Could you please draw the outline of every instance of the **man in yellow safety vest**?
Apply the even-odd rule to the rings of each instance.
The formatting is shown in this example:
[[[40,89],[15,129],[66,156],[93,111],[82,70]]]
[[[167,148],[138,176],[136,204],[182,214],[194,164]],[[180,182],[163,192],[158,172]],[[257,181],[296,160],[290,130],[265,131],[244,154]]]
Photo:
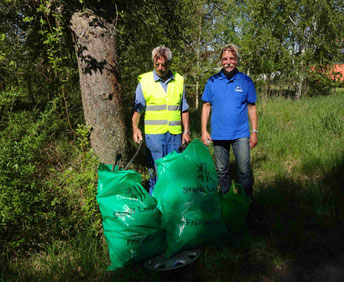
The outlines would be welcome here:
[[[156,180],[156,169],[155,160],[163,157],[173,151],[177,151],[181,144],[190,142],[189,118],[188,105],[185,96],[184,78],[179,74],[170,70],[172,59],[172,53],[170,49],[162,46],[158,46],[152,50],[152,59],[155,70],[143,74],[138,77],[138,83],[135,94],[134,111],[132,118],[133,136],[134,142],[140,143],[142,139],[142,133],[138,126],[141,114],[144,112],[144,123],[145,139],[148,151],[149,185],[149,193],[152,194]]]

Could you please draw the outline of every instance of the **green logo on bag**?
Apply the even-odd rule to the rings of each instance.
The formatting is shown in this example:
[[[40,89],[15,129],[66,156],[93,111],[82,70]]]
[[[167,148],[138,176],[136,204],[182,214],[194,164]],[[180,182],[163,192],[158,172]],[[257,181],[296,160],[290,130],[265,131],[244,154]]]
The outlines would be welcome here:
[[[197,166],[198,170],[197,171],[197,175],[198,179],[200,179],[202,181],[208,182],[210,179],[210,174],[207,170],[206,168],[206,164],[205,162],[198,165]]]
[[[126,188],[128,189],[128,193],[130,193],[130,197],[132,198],[136,198],[136,199],[140,198],[142,202],[145,198],[146,200],[146,196],[142,189],[143,188],[139,185],[134,185],[131,187]]]

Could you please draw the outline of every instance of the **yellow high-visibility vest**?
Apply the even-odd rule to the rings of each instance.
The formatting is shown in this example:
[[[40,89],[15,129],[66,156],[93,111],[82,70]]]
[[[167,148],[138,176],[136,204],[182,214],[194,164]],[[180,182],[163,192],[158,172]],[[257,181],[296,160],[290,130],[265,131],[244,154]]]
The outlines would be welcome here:
[[[183,77],[177,73],[173,72],[174,78],[170,80],[167,86],[167,94],[165,91],[159,81],[154,81],[153,71],[140,75],[138,79],[146,102],[145,119],[144,123],[145,125],[145,134],[163,134],[168,131],[172,134],[182,134],[181,121],[181,105],[183,94]]]

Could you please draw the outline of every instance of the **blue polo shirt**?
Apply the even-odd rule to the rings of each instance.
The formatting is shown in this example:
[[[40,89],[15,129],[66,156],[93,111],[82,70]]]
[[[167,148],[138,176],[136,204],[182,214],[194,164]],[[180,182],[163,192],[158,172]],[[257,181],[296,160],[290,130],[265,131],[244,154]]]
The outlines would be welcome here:
[[[233,78],[229,80],[221,71],[208,79],[202,96],[202,100],[211,104],[211,138],[214,140],[233,140],[244,137],[250,137],[247,106],[248,108],[248,103],[255,103],[257,99],[255,88],[252,79],[248,76],[240,72],[236,73]]]

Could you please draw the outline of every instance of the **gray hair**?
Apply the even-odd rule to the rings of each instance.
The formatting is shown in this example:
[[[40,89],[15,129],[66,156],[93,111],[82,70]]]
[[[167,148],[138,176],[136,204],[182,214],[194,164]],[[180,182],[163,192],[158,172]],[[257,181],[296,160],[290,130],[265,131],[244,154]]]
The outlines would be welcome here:
[[[167,47],[162,46],[158,46],[152,50],[152,59],[153,63],[156,58],[161,58],[161,57],[165,58],[165,60],[169,63],[173,62],[172,61],[172,54],[171,50]]]
[[[222,60],[222,56],[225,51],[229,51],[233,53],[235,56],[237,60],[237,62],[239,62],[241,57],[237,46],[233,44],[228,44],[224,46],[221,51],[220,56],[220,60]]]

